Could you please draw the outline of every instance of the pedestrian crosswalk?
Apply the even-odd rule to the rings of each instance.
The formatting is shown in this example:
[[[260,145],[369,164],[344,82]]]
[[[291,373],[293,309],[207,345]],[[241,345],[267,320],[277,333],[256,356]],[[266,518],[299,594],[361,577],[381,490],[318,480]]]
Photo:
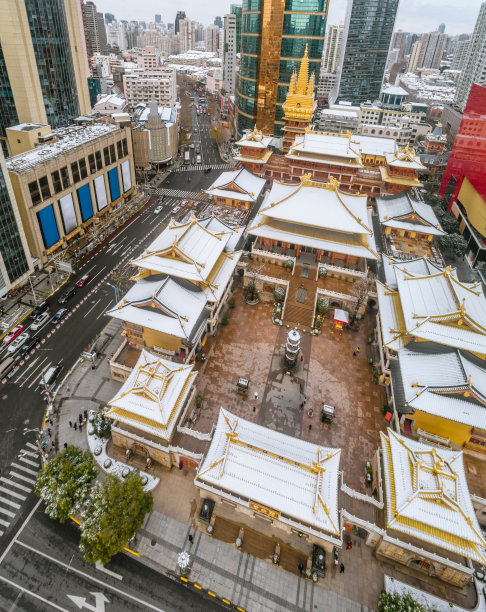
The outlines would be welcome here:
[[[210,165],[198,164],[196,165],[192,165],[182,166],[176,169],[172,170],[172,172],[180,172],[193,171],[209,169],[220,170],[230,170],[234,167],[230,164],[212,164]]]
[[[28,497],[32,493],[36,480],[36,476],[40,468],[40,460],[38,448],[34,444],[27,442],[25,446],[19,453],[15,460],[10,465],[8,469],[0,478],[0,536],[3,535],[21,510]]]
[[[162,188],[157,188],[154,192],[155,195],[162,195],[171,197],[175,197],[181,199],[186,199],[202,201],[210,201],[211,197],[207,194],[201,191],[193,192],[178,190]]]

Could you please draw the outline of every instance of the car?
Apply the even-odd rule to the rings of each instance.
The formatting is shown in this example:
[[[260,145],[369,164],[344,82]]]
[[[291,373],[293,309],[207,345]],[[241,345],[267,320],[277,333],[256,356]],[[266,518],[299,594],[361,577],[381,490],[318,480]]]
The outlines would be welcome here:
[[[24,329],[25,329],[23,325],[19,325],[10,330],[10,331],[5,337],[3,341],[4,341],[5,344],[9,344],[22,333]]]
[[[80,288],[87,284],[90,281],[91,277],[89,274],[86,274],[80,278],[77,282],[76,285]]]
[[[26,332],[19,334],[9,345],[7,351],[12,354],[16,352],[17,350],[21,348],[21,347],[30,337],[30,335]]]
[[[26,356],[39,342],[40,341],[39,337],[35,336],[34,336],[32,337],[31,337],[24,343],[19,352],[19,357],[22,358]]]
[[[59,309],[51,320],[52,325],[53,324],[57,324],[65,317],[68,312],[68,308],[63,308]]]
[[[178,212],[180,208],[180,206],[177,206],[175,207],[171,210],[172,215],[173,214],[174,214]]]
[[[40,329],[43,325],[45,325],[50,318],[50,316],[49,312],[44,312],[36,318],[33,322],[31,326],[31,331],[36,331]]]
[[[158,214],[162,212],[163,208],[162,206],[158,206],[153,210],[154,214]]]
[[[31,320],[40,317],[38,316],[45,312],[49,309],[49,304],[45,301],[43,301],[37,305],[33,310],[30,315]]]
[[[58,303],[61,305],[65,304],[77,291],[77,287],[74,285],[65,290],[58,300]]]
[[[194,128],[194,133],[198,134],[196,133],[198,133],[198,128]]]
[[[53,387],[58,376],[62,369],[62,365],[60,363],[49,366],[41,378],[40,383],[45,390],[52,390]]]

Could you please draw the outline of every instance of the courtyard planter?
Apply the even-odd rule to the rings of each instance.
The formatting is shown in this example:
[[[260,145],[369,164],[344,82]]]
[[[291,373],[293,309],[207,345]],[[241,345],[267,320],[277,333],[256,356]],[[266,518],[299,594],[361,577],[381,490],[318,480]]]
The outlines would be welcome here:
[[[245,303],[251,306],[256,305],[260,302],[259,297],[257,296],[252,299],[249,297],[245,297]]]
[[[106,459],[103,464],[104,468],[106,469],[110,468],[112,464],[112,460],[110,459]]]
[[[94,454],[95,456],[99,456],[101,454],[102,450],[101,446],[97,446],[94,450]]]

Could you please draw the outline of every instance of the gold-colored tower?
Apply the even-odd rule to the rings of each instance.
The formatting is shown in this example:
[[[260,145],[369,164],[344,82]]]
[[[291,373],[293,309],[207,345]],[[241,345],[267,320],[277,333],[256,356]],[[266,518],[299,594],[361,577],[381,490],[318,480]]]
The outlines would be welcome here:
[[[305,50],[301,63],[298,76],[296,72],[292,74],[287,97],[283,105],[284,117],[283,151],[288,152],[297,135],[302,135],[311,124],[313,115],[317,106],[314,93],[314,74],[308,77],[309,67],[307,44]]]

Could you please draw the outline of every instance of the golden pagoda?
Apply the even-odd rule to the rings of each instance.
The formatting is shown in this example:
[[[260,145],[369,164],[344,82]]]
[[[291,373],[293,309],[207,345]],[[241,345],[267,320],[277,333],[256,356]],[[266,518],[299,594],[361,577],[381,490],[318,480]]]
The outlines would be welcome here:
[[[305,134],[306,129],[310,127],[317,104],[315,100],[314,89],[315,84],[314,75],[308,76],[309,70],[308,49],[306,45],[298,76],[295,70],[292,75],[286,100],[283,106],[285,124],[283,130],[283,151],[288,152],[296,136]]]

